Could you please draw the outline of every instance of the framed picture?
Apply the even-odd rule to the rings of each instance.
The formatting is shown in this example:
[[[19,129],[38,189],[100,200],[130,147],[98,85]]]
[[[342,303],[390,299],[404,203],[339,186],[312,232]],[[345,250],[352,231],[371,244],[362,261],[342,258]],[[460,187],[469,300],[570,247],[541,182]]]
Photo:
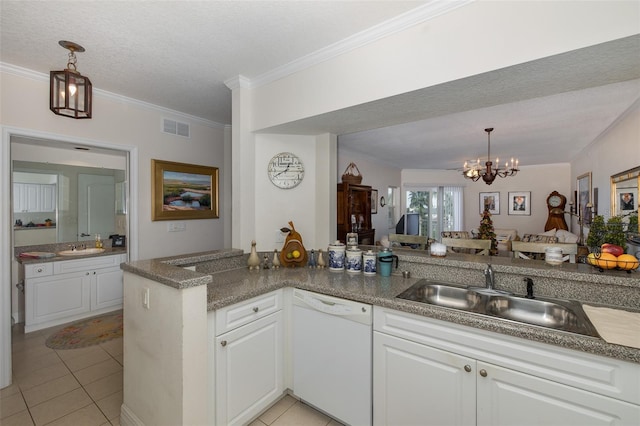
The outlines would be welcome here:
[[[492,215],[496,215],[500,214],[500,192],[479,192],[479,206],[480,214],[482,214],[486,208]]]
[[[373,214],[377,214],[378,196],[378,190],[372,190],[371,193],[371,213]]]
[[[509,202],[508,213],[510,215],[531,215],[531,194],[530,190],[525,192],[508,192],[508,204]]]
[[[588,213],[587,208],[587,204],[591,203],[591,172],[589,172],[584,174],[577,177],[577,201],[578,213],[580,217],[587,217]]]
[[[637,210],[638,208],[638,188],[616,188],[616,210],[615,214],[618,216],[627,214]]]
[[[206,219],[219,218],[218,207],[218,168],[205,166],[164,161],[152,159],[152,221],[163,220]]]

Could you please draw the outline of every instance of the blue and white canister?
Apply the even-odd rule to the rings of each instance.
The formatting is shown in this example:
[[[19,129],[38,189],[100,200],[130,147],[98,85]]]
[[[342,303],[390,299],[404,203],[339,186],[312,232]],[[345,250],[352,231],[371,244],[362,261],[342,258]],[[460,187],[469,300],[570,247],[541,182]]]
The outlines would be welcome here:
[[[354,246],[349,248],[346,252],[346,266],[347,272],[358,273],[362,272],[362,250],[361,250]]]
[[[344,270],[345,262],[345,254],[346,248],[345,244],[341,243],[339,240],[334,243],[329,245],[328,250],[329,269],[333,271],[340,271]]]
[[[372,250],[369,250],[365,253],[363,253],[363,270],[365,275],[375,275],[377,270],[376,268],[377,256]]]

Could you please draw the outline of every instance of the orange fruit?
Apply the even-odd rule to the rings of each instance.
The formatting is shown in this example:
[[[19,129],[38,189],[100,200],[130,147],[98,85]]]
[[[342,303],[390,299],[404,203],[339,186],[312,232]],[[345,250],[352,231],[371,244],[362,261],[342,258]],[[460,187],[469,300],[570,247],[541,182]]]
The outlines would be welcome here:
[[[596,266],[603,269],[612,269],[617,267],[617,257],[610,253],[601,253],[599,257],[595,258]]]
[[[632,270],[638,268],[640,263],[638,259],[634,256],[630,254],[623,254],[617,257],[617,265],[620,269],[627,270]]]

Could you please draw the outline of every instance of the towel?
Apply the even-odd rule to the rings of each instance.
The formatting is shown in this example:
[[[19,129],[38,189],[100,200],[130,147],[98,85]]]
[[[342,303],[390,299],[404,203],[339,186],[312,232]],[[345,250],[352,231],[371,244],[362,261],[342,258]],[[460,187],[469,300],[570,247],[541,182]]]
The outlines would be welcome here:
[[[584,310],[602,338],[607,342],[636,348],[640,348],[640,313],[636,313],[623,310],[590,306],[588,305],[583,305]]]
[[[49,258],[54,257],[57,255],[55,253],[45,252],[24,252],[19,254],[20,259],[21,258],[31,258],[35,259],[44,258]]]

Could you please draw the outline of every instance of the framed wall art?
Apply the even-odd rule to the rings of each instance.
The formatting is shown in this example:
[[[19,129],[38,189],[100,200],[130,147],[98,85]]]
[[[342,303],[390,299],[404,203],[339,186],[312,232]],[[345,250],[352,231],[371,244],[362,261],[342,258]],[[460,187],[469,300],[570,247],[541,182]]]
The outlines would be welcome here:
[[[524,192],[508,192],[508,215],[531,215],[531,191],[526,191]]]
[[[500,192],[479,192],[479,210],[481,215],[487,208],[492,215],[496,215],[500,214]]]
[[[218,168],[214,167],[164,161],[152,159],[152,221],[165,220],[208,219],[219,217],[218,194],[218,183],[219,175]]]
[[[371,193],[371,213],[373,214],[377,214],[378,206],[378,190],[372,190]]]
[[[577,177],[577,201],[578,213],[580,217],[586,217],[588,213],[587,208],[587,204],[591,203],[591,172],[589,172],[584,174]]]

